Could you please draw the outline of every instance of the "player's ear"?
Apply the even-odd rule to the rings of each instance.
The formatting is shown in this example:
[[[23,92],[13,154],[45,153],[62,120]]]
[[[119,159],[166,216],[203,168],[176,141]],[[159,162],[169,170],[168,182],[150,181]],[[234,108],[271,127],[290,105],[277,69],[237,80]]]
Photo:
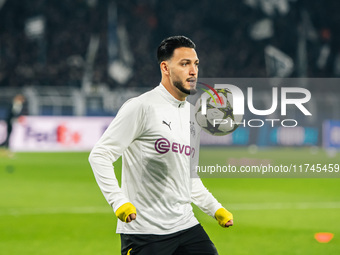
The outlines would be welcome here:
[[[168,75],[169,73],[169,66],[167,61],[162,61],[160,64],[160,68],[162,72],[163,73]]]

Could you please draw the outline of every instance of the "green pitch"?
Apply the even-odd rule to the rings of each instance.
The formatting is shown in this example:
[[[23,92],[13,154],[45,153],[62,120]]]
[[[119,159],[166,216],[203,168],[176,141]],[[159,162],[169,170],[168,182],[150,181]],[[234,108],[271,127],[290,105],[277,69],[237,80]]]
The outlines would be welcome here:
[[[116,218],[104,199],[95,181],[87,159],[89,153],[17,153],[9,156],[5,151],[0,151],[0,253],[6,255],[55,255],[78,254],[85,255],[102,254],[119,254],[120,243],[119,236],[115,234]],[[216,221],[194,207],[195,213],[215,244],[220,254],[276,254],[302,254],[340,254],[340,178],[327,179],[322,178],[207,178],[202,181],[221,203],[234,214],[234,227],[227,229],[221,228]],[[262,160],[270,159],[276,163],[302,163],[317,164],[340,163],[339,154],[334,157],[328,157],[324,151],[316,151],[312,153],[307,149],[280,149],[259,151],[250,153],[247,149],[205,149],[201,151],[202,161],[212,164],[219,160],[238,159],[244,158]],[[332,232],[335,238],[328,243],[319,243],[313,238],[316,232]],[[119,161],[116,168],[119,177]]]

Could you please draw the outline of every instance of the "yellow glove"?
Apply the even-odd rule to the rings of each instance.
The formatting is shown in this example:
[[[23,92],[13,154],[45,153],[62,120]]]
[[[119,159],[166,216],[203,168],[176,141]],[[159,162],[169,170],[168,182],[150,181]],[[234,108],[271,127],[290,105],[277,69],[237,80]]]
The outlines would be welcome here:
[[[225,225],[229,220],[233,220],[233,215],[229,211],[224,208],[222,208],[218,209],[215,213],[215,217],[217,220],[220,226],[225,227]]]
[[[133,213],[136,214],[137,214],[135,206],[131,203],[129,202],[124,204],[118,208],[115,214],[121,221],[126,222],[127,219],[129,215]]]

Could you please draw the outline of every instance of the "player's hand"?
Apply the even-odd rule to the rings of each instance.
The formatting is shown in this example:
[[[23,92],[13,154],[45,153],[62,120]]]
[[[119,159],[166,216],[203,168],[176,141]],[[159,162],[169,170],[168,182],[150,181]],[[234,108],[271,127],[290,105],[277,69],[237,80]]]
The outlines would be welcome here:
[[[133,213],[129,215],[126,220],[127,223],[131,222],[131,221],[136,219],[136,215],[137,214]]]
[[[131,221],[136,219],[137,212],[135,207],[132,203],[128,202],[119,207],[116,212],[116,216],[122,221],[127,223],[131,222]]]
[[[233,220],[229,220],[225,225],[226,228],[227,226],[227,228],[231,226],[233,226]]]
[[[225,228],[233,225],[233,215],[229,211],[224,208],[219,208],[215,213],[215,217],[217,220],[220,226],[224,227]]]

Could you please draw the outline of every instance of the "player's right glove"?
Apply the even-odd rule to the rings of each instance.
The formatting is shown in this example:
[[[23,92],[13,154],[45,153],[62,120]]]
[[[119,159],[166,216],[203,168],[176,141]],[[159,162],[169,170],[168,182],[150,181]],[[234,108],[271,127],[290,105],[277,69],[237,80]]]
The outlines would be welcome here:
[[[222,207],[223,208],[218,209],[215,213],[215,217],[217,220],[220,226],[224,227],[224,229],[226,224],[229,220],[233,220],[233,215],[229,211]]]
[[[121,221],[126,222],[127,219],[130,214],[137,214],[135,206],[131,203],[129,202],[124,204],[118,208],[115,214]]]

